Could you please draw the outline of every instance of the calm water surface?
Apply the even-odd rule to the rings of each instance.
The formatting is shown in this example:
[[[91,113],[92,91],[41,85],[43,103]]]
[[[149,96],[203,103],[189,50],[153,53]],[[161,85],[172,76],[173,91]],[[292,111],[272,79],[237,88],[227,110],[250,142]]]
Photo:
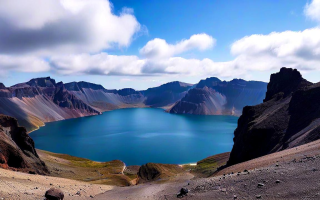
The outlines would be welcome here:
[[[123,161],[128,165],[140,165],[149,162],[176,164],[192,163],[214,154],[231,151],[233,143],[233,132],[237,125],[237,117],[229,116],[210,116],[180,115],[165,113],[162,109],[144,108],[129,108],[106,112],[101,115],[67,120],[49,123],[30,134],[34,140],[37,148],[54,152],[68,154],[75,156],[82,157],[98,161],[108,161],[118,159]]]

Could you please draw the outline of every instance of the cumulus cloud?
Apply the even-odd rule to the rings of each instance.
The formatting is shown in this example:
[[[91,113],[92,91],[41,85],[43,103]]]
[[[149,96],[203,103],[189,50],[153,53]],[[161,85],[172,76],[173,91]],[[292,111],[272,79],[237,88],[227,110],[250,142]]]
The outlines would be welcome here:
[[[209,59],[197,60],[199,59],[187,59],[180,57],[173,57],[154,60],[155,59],[141,59],[136,56],[122,56],[108,55],[106,52],[92,55],[86,54],[67,56],[60,56],[52,58],[50,63],[54,71],[60,74],[67,75],[87,74],[110,75],[151,76],[160,75],[175,75],[196,76],[211,75],[227,77],[232,76],[236,73],[239,75],[245,73],[240,69],[236,69],[233,61],[229,62],[215,62]]]
[[[253,35],[245,37],[232,44],[231,52],[235,57],[234,63],[239,67],[245,70],[257,70],[261,71],[275,69],[283,66],[296,68],[303,70],[316,70],[320,69],[320,28],[313,28],[311,29],[307,29],[303,31],[296,31],[274,32],[267,35]]]
[[[185,40],[183,40],[175,44],[169,44],[163,39],[157,38],[150,41],[141,49],[140,50],[140,54],[145,57],[150,58],[160,58],[169,57],[180,54],[187,51],[195,49],[202,51],[212,48],[215,45],[216,41],[214,38],[208,35],[203,33],[204,34],[198,34],[192,35],[189,39]]]
[[[50,63],[53,68],[57,73],[65,75],[90,74],[109,75],[141,75],[141,69],[145,63],[145,60],[141,60],[136,56],[121,56],[109,55],[106,53],[100,53],[98,54],[94,54],[92,55],[88,54],[84,54],[64,56],[56,56],[51,59]]]
[[[37,58],[39,57],[29,56],[16,56],[0,55],[0,70],[3,74],[4,73],[10,70],[24,72],[39,72],[48,71],[50,68],[49,64],[45,61],[42,59]]]
[[[258,71],[275,70],[285,66],[299,69],[303,71],[320,70],[320,28],[313,28],[302,31],[296,31],[274,32],[267,35],[251,35],[238,40],[231,45],[231,54],[235,57],[233,60],[224,62],[215,62],[208,58],[200,60],[198,59],[187,59],[180,57],[171,57],[175,53],[165,54],[166,51],[156,51],[158,56],[148,56],[142,59],[136,56],[115,56],[104,53],[91,55],[85,54],[74,56],[62,56],[52,59],[52,66],[58,72],[64,74],[73,74],[77,73],[86,74],[119,75],[174,75],[197,76],[212,76],[227,77],[242,76],[251,71]],[[174,52],[181,52],[181,46],[185,47],[190,44],[191,36],[190,40],[186,40],[177,44],[173,49],[180,49]],[[163,40],[166,47],[172,48]],[[155,48],[149,49],[159,49],[159,45]],[[147,47],[149,43],[144,47]]]
[[[67,53],[78,53],[99,52],[100,50],[109,48],[115,45],[127,47],[130,43],[134,34],[140,29],[140,25],[134,16],[132,10],[124,8],[120,15],[115,15],[112,11],[112,6],[108,0],[27,0],[29,1],[21,0],[0,1],[0,53],[5,54],[14,54],[33,53],[39,55],[51,55]]]
[[[178,55],[191,50],[203,51],[212,48],[217,41],[212,37],[206,34],[195,34],[188,39],[182,40],[174,44],[169,44],[166,40],[158,38],[149,41],[139,52],[141,57],[134,55],[130,56],[112,55],[100,51],[114,45],[125,46],[129,45],[133,36],[141,27],[134,16],[132,9],[124,8],[120,15],[113,14],[109,0],[94,0],[90,1],[82,0],[45,0],[46,4],[41,0],[30,0],[27,4],[24,0],[0,1],[0,72],[11,70],[29,72],[36,72],[50,70],[65,75],[88,74],[138,76],[171,75],[198,76],[240,77],[249,72],[256,71],[275,70],[281,67],[291,67],[306,71],[320,70],[320,28],[315,27],[301,31],[295,31],[273,32],[269,34],[261,35],[256,34],[244,37],[234,42],[231,46],[230,52],[235,58],[225,62],[216,62],[210,59],[186,59]],[[320,0],[313,0],[305,6],[305,15],[311,19],[320,21]],[[49,62],[42,59],[43,55]]]
[[[311,2],[306,4],[305,9],[304,11],[306,16],[313,20],[320,22],[320,0],[312,0]]]

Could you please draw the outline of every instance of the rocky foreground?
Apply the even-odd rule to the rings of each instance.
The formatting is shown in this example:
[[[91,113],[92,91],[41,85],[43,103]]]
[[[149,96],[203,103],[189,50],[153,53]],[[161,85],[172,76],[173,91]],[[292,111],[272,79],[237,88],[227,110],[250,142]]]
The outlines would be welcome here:
[[[159,184],[157,182],[122,188],[115,188],[97,196],[93,199],[111,199],[115,200],[130,199],[134,200],[139,199],[147,199],[162,200],[177,199],[177,195],[182,187],[188,189],[188,194],[180,199],[197,199],[201,200],[212,199],[320,199],[320,187],[319,183],[320,171],[320,140],[317,141],[294,148],[282,151],[226,168],[209,178],[201,178],[182,180],[177,180],[174,182]]]

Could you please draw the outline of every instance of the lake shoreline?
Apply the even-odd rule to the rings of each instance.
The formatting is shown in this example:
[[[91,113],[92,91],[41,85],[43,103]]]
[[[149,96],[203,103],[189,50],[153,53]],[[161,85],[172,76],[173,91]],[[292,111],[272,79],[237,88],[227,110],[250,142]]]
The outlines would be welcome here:
[[[91,118],[84,118],[84,117],[58,121],[54,123],[48,122],[45,126],[38,130],[31,133],[30,136],[34,139],[37,149],[41,149],[47,151],[72,155],[102,162],[108,160],[113,160],[117,159],[122,160],[128,165],[139,165],[150,162],[176,164],[187,163],[191,163],[214,154],[230,151],[232,147],[233,132],[236,127],[238,118],[234,116],[230,116],[218,115],[214,116],[204,115],[171,115],[165,112],[160,108],[150,108],[146,109],[136,108],[113,110],[113,112],[105,112],[101,115],[95,116]],[[190,155],[181,157],[181,155],[188,154],[187,143],[199,153],[190,152]],[[80,146],[84,149],[89,149],[93,152],[84,151],[80,151]],[[111,153],[100,156],[101,152],[109,152],[112,149]],[[142,149],[149,149],[152,153],[142,151]],[[147,155],[150,159],[145,158],[143,162],[143,155]],[[165,146],[169,149],[163,149],[160,144]],[[175,153],[170,152],[170,149],[178,149],[173,151]],[[119,156],[116,156],[118,151],[120,151]],[[128,150],[121,152],[123,148]],[[136,159],[136,154],[140,156]],[[157,147],[161,150],[156,151]],[[176,160],[172,154],[176,156]]]

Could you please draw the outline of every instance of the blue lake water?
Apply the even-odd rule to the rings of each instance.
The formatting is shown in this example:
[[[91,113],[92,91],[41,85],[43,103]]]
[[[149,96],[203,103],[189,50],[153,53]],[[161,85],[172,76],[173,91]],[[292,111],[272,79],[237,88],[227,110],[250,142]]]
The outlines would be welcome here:
[[[108,161],[118,159],[123,161],[128,165],[140,165],[149,162],[175,164],[193,163],[212,155],[224,152],[231,151],[233,143],[233,132],[237,125],[238,117],[228,116],[211,116],[181,115],[165,113],[162,109],[146,108],[132,108],[110,111],[98,116],[93,116],[48,123],[43,127],[38,130],[31,133],[30,135],[35,141],[36,148],[53,152],[68,154],[97,161]]]

